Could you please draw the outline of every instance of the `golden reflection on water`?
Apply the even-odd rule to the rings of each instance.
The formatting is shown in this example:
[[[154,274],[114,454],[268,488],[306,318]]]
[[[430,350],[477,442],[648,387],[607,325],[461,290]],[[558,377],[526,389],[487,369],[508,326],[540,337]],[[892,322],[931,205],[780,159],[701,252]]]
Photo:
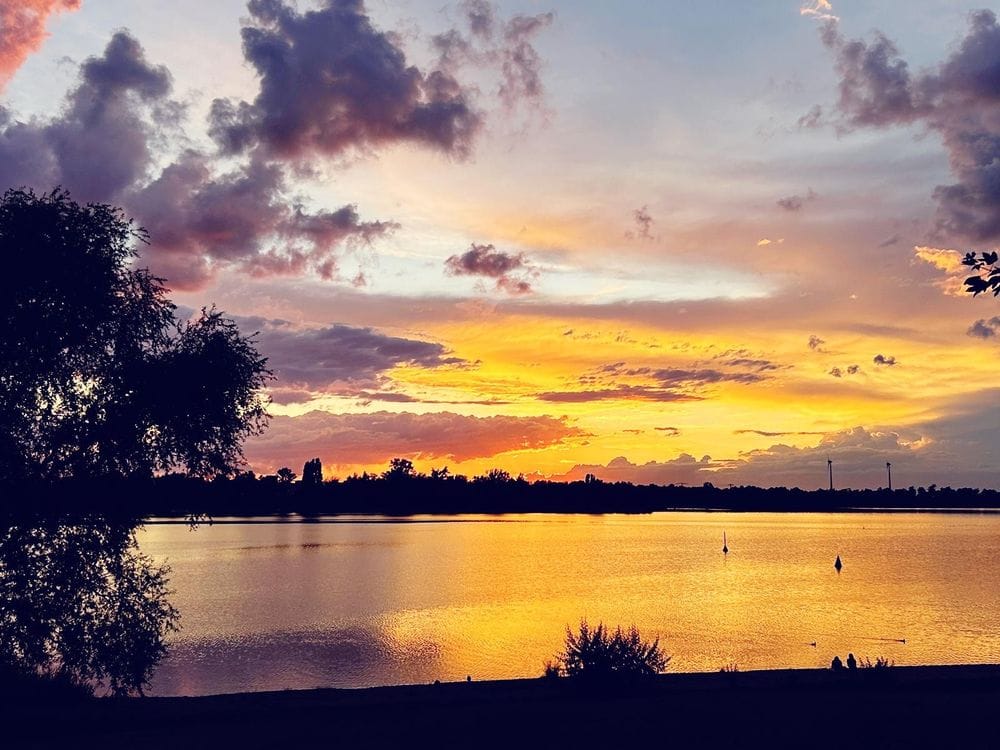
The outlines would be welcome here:
[[[733,662],[742,669],[827,666],[834,655],[887,656],[900,664],[1000,662],[1000,574],[992,561],[1000,534],[1000,516],[965,514],[780,514],[666,513],[641,516],[516,516],[337,523],[217,524],[190,531],[184,526],[150,524],[140,538],[145,550],[172,563],[174,599],[183,616],[173,653],[154,678],[153,692],[166,694],[395,683],[538,676],[544,662],[560,649],[565,628],[581,620],[636,626],[647,636],[661,636],[675,671],[714,671]],[[845,566],[839,575],[832,564],[839,553]],[[730,553],[722,555],[722,531],[726,531]]]

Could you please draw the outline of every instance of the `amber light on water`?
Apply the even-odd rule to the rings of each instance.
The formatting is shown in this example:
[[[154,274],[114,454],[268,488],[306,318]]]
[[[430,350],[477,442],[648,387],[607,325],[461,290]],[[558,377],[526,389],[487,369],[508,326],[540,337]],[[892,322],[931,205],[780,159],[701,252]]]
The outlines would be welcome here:
[[[900,664],[1000,662],[1000,568],[995,563],[1000,534],[1000,514],[784,514],[662,513],[643,516],[469,516],[406,519],[340,518],[318,523],[218,523],[193,530],[178,524],[150,524],[139,534],[143,550],[172,565],[173,601],[182,614],[182,628],[152,682],[152,694],[171,695],[320,687],[349,687],[454,680],[539,676],[544,662],[560,649],[566,625],[581,621],[633,625],[666,645],[672,671],[714,671],[732,663],[743,669],[827,666],[834,655],[885,656]],[[839,575],[832,565],[838,553],[845,564]],[[730,554],[721,553],[725,530]]]

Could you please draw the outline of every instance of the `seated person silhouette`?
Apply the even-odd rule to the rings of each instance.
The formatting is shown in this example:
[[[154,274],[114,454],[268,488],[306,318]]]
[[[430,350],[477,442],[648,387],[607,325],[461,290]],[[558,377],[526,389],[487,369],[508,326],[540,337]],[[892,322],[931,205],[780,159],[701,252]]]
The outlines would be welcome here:
[[[847,659],[846,663],[848,669],[853,670],[857,668],[857,662],[853,654],[854,653],[849,653]]]
[[[831,669],[838,671],[843,668],[843,664],[839,656],[834,656],[834,657],[831,663]]]

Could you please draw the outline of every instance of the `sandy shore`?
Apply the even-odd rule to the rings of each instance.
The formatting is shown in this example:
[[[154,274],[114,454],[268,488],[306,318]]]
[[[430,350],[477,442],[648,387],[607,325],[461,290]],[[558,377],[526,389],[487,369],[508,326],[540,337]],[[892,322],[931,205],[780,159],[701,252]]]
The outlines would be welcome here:
[[[59,705],[5,705],[4,747],[30,747],[241,748],[290,747],[623,747],[633,745],[696,747],[1000,747],[996,718],[1000,703],[1000,665],[901,667],[877,671],[784,670],[720,674],[669,674],[640,685],[587,685],[568,680],[519,680],[345,690],[284,691],[187,698],[104,699]]]

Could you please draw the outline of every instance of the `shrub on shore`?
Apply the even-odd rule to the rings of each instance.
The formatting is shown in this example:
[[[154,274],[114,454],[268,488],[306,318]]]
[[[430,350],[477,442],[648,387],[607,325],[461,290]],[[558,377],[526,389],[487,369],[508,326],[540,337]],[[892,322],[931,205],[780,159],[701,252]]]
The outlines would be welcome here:
[[[567,625],[564,651],[556,655],[555,662],[546,662],[544,673],[546,677],[562,676],[591,679],[628,678],[652,677],[665,671],[670,660],[661,647],[658,638],[651,641],[644,640],[635,625],[624,631],[619,625],[613,633],[602,622],[593,628],[583,619],[576,633]]]
[[[896,663],[886,657],[878,656],[874,663],[867,657],[862,658],[858,663],[859,667],[863,669],[874,669],[879,670],[888,669],[894,667]]]

